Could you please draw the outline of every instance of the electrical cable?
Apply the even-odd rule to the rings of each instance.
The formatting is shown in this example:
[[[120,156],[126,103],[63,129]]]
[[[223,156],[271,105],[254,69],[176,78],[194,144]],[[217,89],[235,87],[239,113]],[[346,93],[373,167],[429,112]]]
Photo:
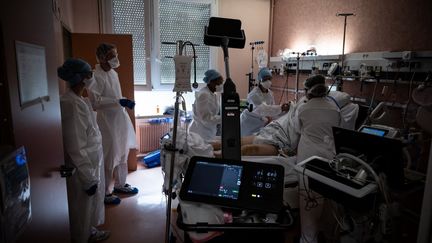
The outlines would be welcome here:
[[[305,172],[306,168],[303,168],[303,176],[302,176],[304,188],[307,195],[306,203],[305,208],[306,211],[310,211],[311,209],[316,208],[319,204],[316,197],[311,197],[310,192],[311,194],[311,190],[307,188],[306,181],[305,177],[306,179]]]

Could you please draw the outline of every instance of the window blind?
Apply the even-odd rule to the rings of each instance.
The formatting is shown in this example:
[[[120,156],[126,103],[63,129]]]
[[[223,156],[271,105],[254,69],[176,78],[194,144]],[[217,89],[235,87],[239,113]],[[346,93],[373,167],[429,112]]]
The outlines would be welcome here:
[[[202,81],[205,71],[209,69],[210,51],[208,46],[204,45],[204,28],[208,23],[211,13],[211,3],[203,3],[182,1],[170,0],[160,0],[160,42],[176,42],[177,40],[188,41],[200,45],[195,47],[197,59],[196,58],[197,72],[197,82]],[[162,62],[161,65],[161,84],[173,84],[175,81],[174,61],[166,56],[174,56],[176,53],[176,45],[171,45],[161,44],[160,53]],[[186,54],[192,56],[193,52],[191,46],[186,46]],[[193,70],[191,73],[191,81],[193,81]]]
[[[112,0],[112,6],[113,32],[119,34],[132,34],[133,47],[134,83],[137,84],[146,84],[146,61],[145,38],[144,6],[144,0]],[[121,62],[121,53],[119,53],[119,58]]]

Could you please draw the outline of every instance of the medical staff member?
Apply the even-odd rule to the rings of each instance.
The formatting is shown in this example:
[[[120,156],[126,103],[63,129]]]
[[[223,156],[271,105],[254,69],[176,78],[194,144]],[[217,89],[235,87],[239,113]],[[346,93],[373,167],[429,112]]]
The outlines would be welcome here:
[[[92,71],[90,65],[81,59],[68,59],[64,63],[58,70],[58,76],[67,82],[69,88],[60,100],[61,110],[63,139],[65,152],[65,164],[76,169],[72,176],[67,178],[67,186],[69,210],[71,241],[75,243],[95,242],[107,239],[111,235],[109,231],[97,230],[94,226],[100,225],[104,223],[104,207],[103,203],[104,195],[104,171],[103,162],[102,139],[96,120],[96,117],[89,101],[81,96],[86,83],[90,82],[92,78]]]
[[[189,132],[193,132],[199,134],[206,142],[210,142],[215,139],[217,130],[217,125],[221,123],[220,107],[221,107],[220,99],[220,95],[216,94],[223,91],[223,78],[220,73],[213,69],[205,71],[205,76],[203,80],[207,85],[195,93],[195,101],[193,105],[193,120],[189,128]]]
[[[270,89],[270,88],[272,84],[271,79],[272,81],[272,76],[271,71],[267,68],[261,68],[258,73],[257,78],[259,82],[258,86],[254,87],[247,96],[247,100],[249,104],[252,104],[254,108],[264,103],[268,105],[274,105],[275,103],[273,93]]]
[[[251,135],[260,131],[260,129],[269,123],[273,120],[284,114],[288,111],[290,106],[289,104],[275,105],[273,93],[270,89],[272,82],[271,83],[272,77],[271,71],[267,68],[261,68],[258,73],[257,79],[259,82],[258,86],[254,87],[248,95],[247,98],[248,103],[253,105],[253,111],[244,110],[241,115],[240,119],[241,125],[241,136],[247,136]]]
[[[301,105],[298,109],[297,119],[300,135],[297,151],[297,163],[298,163],[314,155],[329,159],[332,159],[335,155],[332,131],[332,126],[339,126],[341,122],[341,116],[339,108],[332,98],[327,97],[327,89],[324,76],[320,75],[316,75],[308,78],[304,83],[307,100],[304,100],[305,104]],[[313,243],[318,242],[318,232],[323,229],[324,222],[322,217],[324,200],[320,199],[316,199],[318,203],[314,205],[316,207],[308,207],[312,204],[309,203],[311,198],[319,198],[320,196],[310,191],[305,197],[306,193],[301,194],[299,201],[300,209],[301,231],[302,233],[301,242],[306,243]],[[307,179],[300,175],[299,182],[301,190],[305,188],[305,181],[307,185]]]
[[[96,65],[94,73],[94,81],[88,85],[89,94],[93,107],[97,112],[97,121],[101,131],[103,144],[105,167],[105,204],[119,204],[121,199],[117,196],[111,193],[138,194],[138,189],[126,183],[126,179],[128,171],[127,162],[129,150],[137,147],[136,142],[136,138],[133,126],[129,116],[124,108],[134,109],[135,101],[123,98],[118,75],[114,69],[119,67],[120,63],[118,58],[117,47],[111,44],[103,43],[97,47],[96,54],[99,64]],[[110,185],[114,175],[114,188],[111,192]]]

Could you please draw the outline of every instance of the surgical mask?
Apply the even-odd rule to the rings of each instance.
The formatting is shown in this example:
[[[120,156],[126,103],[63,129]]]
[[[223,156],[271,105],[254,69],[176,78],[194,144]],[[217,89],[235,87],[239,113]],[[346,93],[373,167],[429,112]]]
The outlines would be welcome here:
[[[95,80],[93,76],[92,78],[87,79],[87,78],[83,81],[85,85],[85,87],[89,87]]]
[[[219,85],[216,85],[216,89],[215,92],[217,92],[222,93],[223,91],[223,84]]]
[[[265,82],[261,82],[261,86],[265,88],[265,89],[269,89],[271,87],[272,83],[271,81],[263,81]]]
[[[114,69],[119,67],[120,65],[120,63],[118,57],[113,57],[112,59],[108,60],[108,62],[111,67],[112,68]]]

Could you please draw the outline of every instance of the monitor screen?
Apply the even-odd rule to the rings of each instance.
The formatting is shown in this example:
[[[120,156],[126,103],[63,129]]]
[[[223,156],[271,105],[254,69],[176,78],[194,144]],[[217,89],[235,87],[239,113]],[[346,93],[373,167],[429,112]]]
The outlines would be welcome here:
[[[195,156],[190,159],[180,191],[180,199],[184,201],[206,203],[219,206],[233,208],[250,209],[271,212],[277,212],[283,207],[283,195],[284,167],[276,164],[235,160],[219,158],[210,158]]]
[[[202,161],[198,161],[193,172],[188,190],[188,193],[197,194],[230,199],[237,200],[238,198],[241,181],[243,166],[237,165],[220,164],[216,163]]]
[[[378,136],[383,137],[387,134],[388,131],[384,129],[380,129],[371,127],[364,127],[362,128],[361,128],[360,132],[374,135]]]

